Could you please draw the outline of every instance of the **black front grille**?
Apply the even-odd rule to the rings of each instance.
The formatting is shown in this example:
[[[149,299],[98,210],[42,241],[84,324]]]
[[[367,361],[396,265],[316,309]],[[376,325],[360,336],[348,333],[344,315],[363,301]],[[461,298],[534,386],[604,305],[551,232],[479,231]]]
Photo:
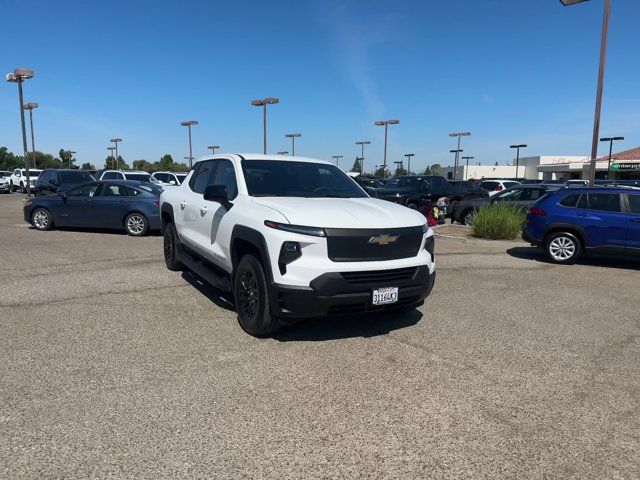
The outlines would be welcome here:
[[[413,257],[417,256],[423,237],[422,226],[415,227],[365,230],[361,229],[326,229],[329,259],[336,262],[392,260]]]
[[[351,272],[345,272],[341,273],[342,277],[350,284],[355,285],[384,284],[389,285],[397,281],[410,279],[414,276],[417,269],[416,267],[409,267],[398,269],[373,271]]]

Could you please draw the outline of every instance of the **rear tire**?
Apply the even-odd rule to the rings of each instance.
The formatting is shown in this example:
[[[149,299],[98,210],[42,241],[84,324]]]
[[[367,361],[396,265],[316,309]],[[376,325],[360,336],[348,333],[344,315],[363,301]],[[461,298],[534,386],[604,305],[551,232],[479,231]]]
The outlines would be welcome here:
[[[582,252],[582,245],[579,239],[574,234],[567,232],[555,232],[548,236],[545,241],[545,251],[549,259],[553,262],[559,264],[574,264],[580,256]]]
[[[179,241],[175,227],[173,223],[170,223],[165,226],[164,237],[164,253],[165,263],[168,269],[172,271],[179,271],[183,269],[183,265],[178,258],[178,245]]]
[[[143,236],[147,233],[149,229],[149,225],[148,221],[145,216],[139,213],[135,212],[128,215],[127,216],[124,223],[125,229],[129,235],[134,236]]]
[[[473,218],[475,215],[475,211],[471,209],[470,210],[466,210],[461,216],[461,222],[463,225],[472,226],[473,224]]]
[[[414,203],[409,203],[405,206],[407,206],[407,208],[409,208],[413,210],[417,210],[418,208],[416,204]]]
[[[274,333],[281,325],[279,319],[273,315],[270,308],[269,295],[266,276],[261,263],[256,257],[247,253],[240,261],[236,269],[234,280],[234,290],[235,304],[239,323],[242,329],[249,334],[256,337],[262,337]]]
[[[42,231],[50,230],[53,225],[53,218],[50,212],[43,208],[37,208],[32,212],[31,219],[31,223],[35,229]]]

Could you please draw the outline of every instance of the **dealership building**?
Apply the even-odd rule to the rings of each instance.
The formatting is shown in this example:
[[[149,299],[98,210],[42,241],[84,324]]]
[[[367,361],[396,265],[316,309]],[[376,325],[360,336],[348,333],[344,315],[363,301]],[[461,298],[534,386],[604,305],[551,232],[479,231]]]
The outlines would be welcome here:
[[[521,158],[516,172],[515,159],[510,165],[460,165],[456,171],[455,179],[510,178],[522,178],[530,180],[556,180],[589,179],[590,158],[583,156],[535,156]],[[611,178],[618,180],[640,180],[640,147],[613,154],[611,158]],[[596,167],[596,179],[607,179],[608,161],[608,156],[597,158]],[[454,178],[454,167],[443,167],[441,171],[442,175],[449,179]]]

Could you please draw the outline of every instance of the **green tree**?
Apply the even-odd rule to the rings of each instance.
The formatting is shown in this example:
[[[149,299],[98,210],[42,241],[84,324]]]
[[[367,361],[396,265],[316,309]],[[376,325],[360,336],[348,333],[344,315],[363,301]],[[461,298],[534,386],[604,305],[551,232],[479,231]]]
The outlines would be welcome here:
[[[107,156],[105,159],[104,169],[113,169],[115,166],[114,161],[114,157],[112,156]]]
[[[359,172],[361,171],[360,158],[361,157],[356,157],[356,158],[352,167],[350,171],[353,172]]]
[[[383,166],[380,166],[379,168],[374,171],[374,176],[382,178],[386,178],[390,175],[389,174],[388,170],[385,170]]]
[[[13,153],[8,151],[7,147],[0,147],[0,170],[12,170],[16,168],[24,167],[24,158]]]
[[[62,148],[59,151],[59,158],[64,169],[65,168],[77,168],[77,166],[73,164],[76,160],[73,156],[69,150],[66,150]],[[50,167],[53,168],[57,168],[55,167]]]
[[[394,175],[397,177],[398,176],[407,175],[408,173],[406,169],[402,166],[398,166],[395,171]]]
[[[426,166],[426,167],[423,172],[422,175],[431,175],[431,170],[429,166]]]
[[[432,165],[431,165],[430,169],[431,171],[431,175],[437,176],[441,175],[441,165],[437,163]]]
[[[37,151],[35,153],[35,166],[32,166],[32,168],[44,169],[49,168],[53,168],[57,169],[62,168],[66,168],[66,164],[63,164],[62,159],[56,158],[50,154]],[[32,156],[30,154],[30,160],[32,160]]]
[[[132,163],[133,169],[145,171],[150,173],[154,171],[153,168],[153,164],[143,159],[139,160],[134,160]]]
[[[130,169],[130,167],[125,161],[121,155],[118,155],[118,159],[117,157],[118,163],[118,168],[121,169],[125,170]]]
[[[95,166],[88,162],[84,163],[83,163],[81,167],[82,170],[96,170]]]

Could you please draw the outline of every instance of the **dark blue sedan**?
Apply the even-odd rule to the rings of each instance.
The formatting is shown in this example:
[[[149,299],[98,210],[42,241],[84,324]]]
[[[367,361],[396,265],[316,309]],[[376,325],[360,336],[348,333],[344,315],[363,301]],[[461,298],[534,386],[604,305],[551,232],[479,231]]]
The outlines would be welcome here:
[[[150,230],[159,230],[161,226],[159,207],[159,196],[162,191],[161,187],[148,183],[124,181],[96,181],[75,186],[52,195],[39,196],[29,200],[24,207],[24,220],[38,230],[48,230],[54,227],[78,227],[116,229],[124,229],[130,236],[143,236]]]

